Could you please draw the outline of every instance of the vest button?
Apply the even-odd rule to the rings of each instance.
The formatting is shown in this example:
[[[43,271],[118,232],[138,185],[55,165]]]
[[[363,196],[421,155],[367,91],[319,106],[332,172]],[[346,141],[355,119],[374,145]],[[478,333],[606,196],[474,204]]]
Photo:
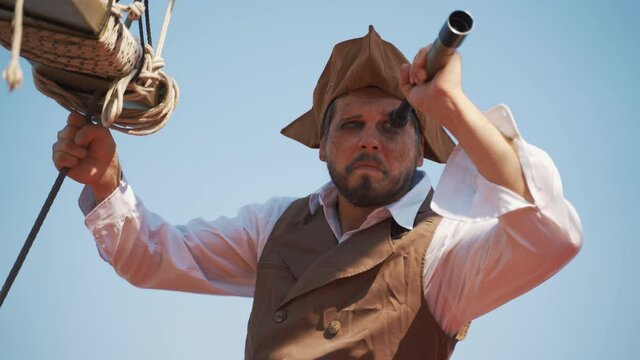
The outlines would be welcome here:
[[[325,331],[327,337],[332,338],[337,335],[341,328],[341,322],[337,320],[332,320],[328,326]]]
[[[274,322],[279,323],[281,323],[287,318],[287,314],[286,310],[282,309],[275,312],[273,318]]]

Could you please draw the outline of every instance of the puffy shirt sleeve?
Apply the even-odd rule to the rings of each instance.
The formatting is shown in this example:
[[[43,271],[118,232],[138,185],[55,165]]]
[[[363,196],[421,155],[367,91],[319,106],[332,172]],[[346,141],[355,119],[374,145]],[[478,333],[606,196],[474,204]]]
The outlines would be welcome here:
[[[446,332],[453,335],[465,324],[533,288],[557,272],[576,255],[582,245],[582,226],[576,211],[564,197],[560,176],[553,162],[545,152],[525,142],[520,135],[509,109],[503,105],[499,105],[484,114],[504,136],[513,140],[527,184],[534,200],[532,204],[517,194],[484,178],[460,146],[455,149],[446,165],[434,194],[432,209],[444,217],[427,252],[423,276],[425,295],[435,317]]]
[[[172,225],[156,214],[145,208],[142,201],[136,196],[130,184],[123,178],[118,188],[107,198],[95,207],[91,190],[85,187],[79,199],[80,208],[85,214],[85,224],[94,236],[101,257],[112,266],[118,274],[135,286],[142,287],[224,295],[233,295],[249,297],[253,295],[258,258],[275,224],[294,198],[272,198],[264,204],[247,205],[239,210],[235,218],[220,217],[212,221],[197,218],[183,225]]]

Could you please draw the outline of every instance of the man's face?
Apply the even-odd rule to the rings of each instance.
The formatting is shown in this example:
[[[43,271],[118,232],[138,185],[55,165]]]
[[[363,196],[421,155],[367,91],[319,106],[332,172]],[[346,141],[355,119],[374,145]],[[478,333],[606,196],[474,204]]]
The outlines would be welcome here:
[[[398,199],[410,189],[416,167],[422,165],[423,159],[422,141],[417,147],[415,129],[411,124],[400,129],[392,127],[389,121],[389,113],[400,104],[400,100],[376,88],[363,88],[349,93],[339,98],[328,130],[321,142],[319,155],[321,160],[327,162],[329,172],[341,195],[354,205],[362,207],[382,206]]]

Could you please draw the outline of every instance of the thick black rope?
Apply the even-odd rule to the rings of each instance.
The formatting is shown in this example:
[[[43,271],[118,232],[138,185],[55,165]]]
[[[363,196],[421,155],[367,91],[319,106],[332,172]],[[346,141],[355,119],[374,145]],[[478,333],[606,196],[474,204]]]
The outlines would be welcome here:
[[[1,307],[26,258],[27,255],[54,201],[69,170],[67,167],[63,167],[59,172],[57,177],[33,226],[10,272],[5,281],[0,294],[0,307]],[[100,94],[97,90],[90,99],[88,109],[84,119],[88,124],[94,115]]]
[[[151,31],[150,17],[149,13],[150,11],[149,6],[149,2],[150,1],[146,0],[144,1],[145,11],[145,18],[146,28],[148,43],[152,48],[153,46],[152,44]],[[144,41],[141,42],[144,43]]]
[[[142,47],[142,54],[138,68],[136,72],[130,82],[132,83],[136,81],[138,78],[141,72],[145,62],[144,47],[145,40],[144,36],[144,32],[143,28],[142,19],[139,19],[138,21],[139,35],[140,39],[140,43]]]
[[[15,262],[0,291],[0,307],[1,307],[17,275],[20,270],[33,243],[65,179],[69,169],[65,167],[61,169],[29,234]],[[84,120],[89,124],[94,114],[100,94],[99,92],[95,92],[90,101],[87,113]],[[149,10],[149,1],[145,0],[145,15],[144,13],[146,27],[147,39],[147,43],[152,47],[151,28]],[[142,19],[138,20],[140,43],[144,48],[145,40]],[[137,70],[131,82],[136,80],[140,74],[144,65],[145,58],[143,54]],[[114,0],[117,4],[119,0]]]
[[[140,44],[142,48],[143,53],[139,62],[139,65],[133,77],[129,82],[135,82],[138,78],[144,66],[145,62],[145,57],[144,53],[145,45],[145,33],[142,16],[138,20],[138,28],[139,32]],[[147,44],[152,47],[151,28],[149,10],[149,4],[148,0],[145,0],[144,4],[145,8],[144,13],[144,18],[146,26]],[[116,0],[117,4],[118,0]]]

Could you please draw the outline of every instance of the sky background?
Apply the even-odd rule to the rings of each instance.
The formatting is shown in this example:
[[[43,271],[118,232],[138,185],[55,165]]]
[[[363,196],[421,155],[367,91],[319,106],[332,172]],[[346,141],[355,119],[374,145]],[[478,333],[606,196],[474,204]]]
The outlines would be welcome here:
[[[179,82],[182,98],[167,127],[149,137],[115,134],[125,176],[148,207],[176,224],[198,217],[232,216],[244,203],[263,202],[273,195],[304,196],[329,180],[316,152],[280,135],[279,130],[311,107],[312,91],[335,43],[364,35],[370,23],[408,57],[433,40],[450,11],[463,8],[474,14],[475,28],[462,47],[465,93],[484,111],[501,102],[510,106],[525,140],[549,152],[561,173],[565,194],[579,212],[584,228],[584,247],[578,256],[553,278],[527,294],[474,321],[467,339],[458,345],[452,359],[639,359],[638,327],[640,321],[639,238],[632,225],[637,223],[639,193],[636,180],[640,171],[634,145],[640,129],[635,114],[639,103],[640,47],[636,35],[640,1],[600,1],[296,1],[177,2],[163,53],[167,71]],[[99,256],[76,203],[82,186],[66,181],[0,313],[0,359],[242,359],[251,299],[137,289],[122,279]],[[28,63],[21,61],[26,75],[24,86],[12,93],[0,85],[0,225],[0,277],[4,281],[56,176],[51,160],[51,146],[66,120],[67,112],[34,89]],[[158,37],[166,2],[151,1],[154,38]],[[437,182],[442,166],[428,164],[424,168]],[[6,67],[10,52],[0,48],[0,67]]]

